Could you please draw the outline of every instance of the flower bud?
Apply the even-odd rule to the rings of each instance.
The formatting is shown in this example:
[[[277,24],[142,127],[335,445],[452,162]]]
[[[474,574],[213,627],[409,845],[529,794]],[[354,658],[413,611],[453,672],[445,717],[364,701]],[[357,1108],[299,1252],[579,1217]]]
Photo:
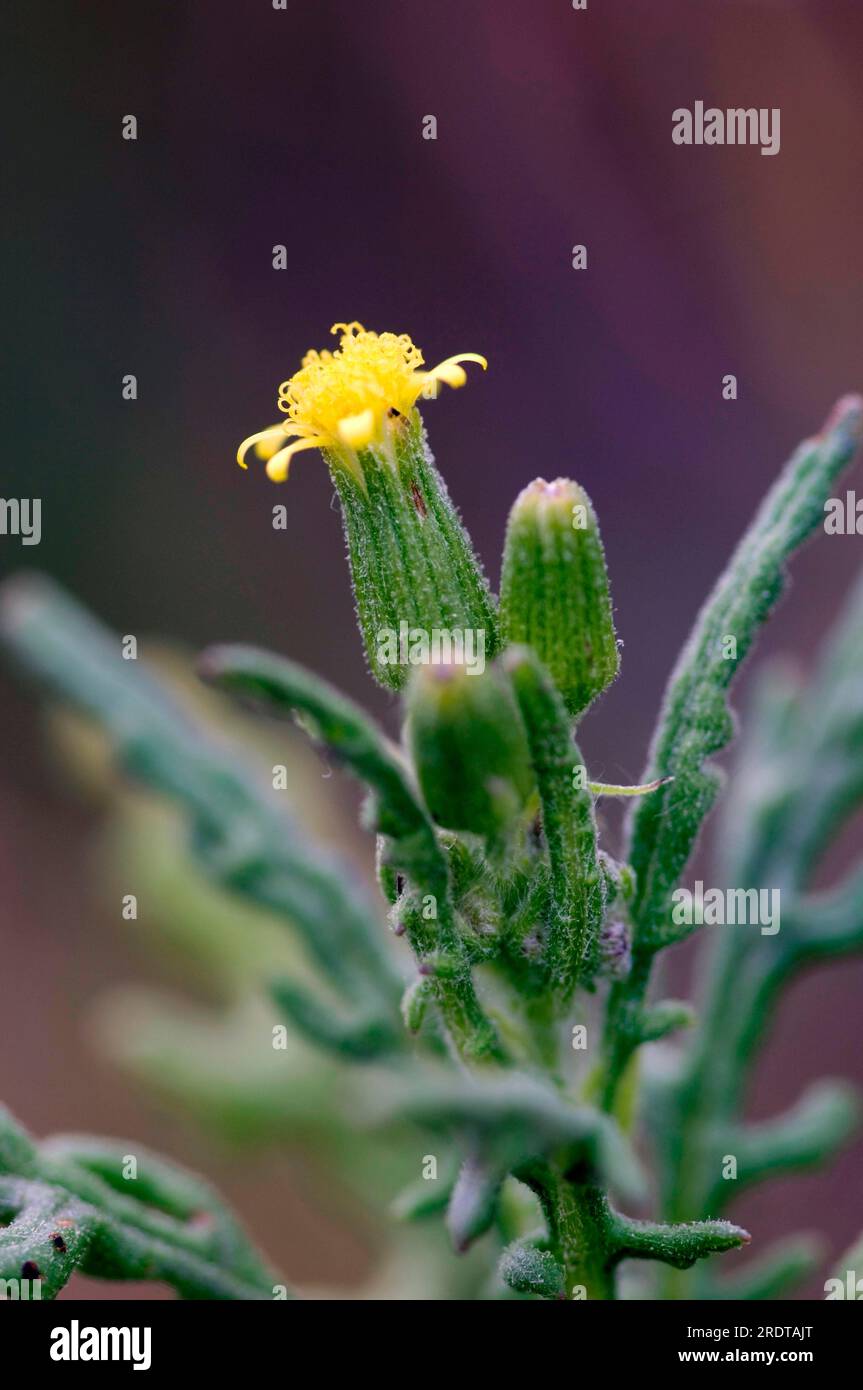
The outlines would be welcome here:
[[[498,1272],[504,1283],[518,1293],[550,1300],[560,1300],[566,1298],[564,1271],[550,1251],[537,1249],[529,1240],[517,1240],[505,1249],[501,1258]]]
[[[267,475],[277,484],[286,481],[293,457],[311,449],[324,455],[341,502],[358,617],[371,673],[384,685],[399,691],[410,675],[403,634],[420,633],[426,642],[481,637],[489,658],[496,649],[496,608],[466,532],[430,456],[416,402],[434,397],[442,383],[458,389],[467,379],[464,362],[487,368],[486,358],[473,352],[455,354],[427,370],[422,353],[407,335],[369,331],[356,321],[332,325],[340,345],[334,350],[308,351],[299,370],[279,386],[278,405],[284,419],[249,436],[238,446],[237,461],[245,469],[252,454],[266,461]]]
[[[624,979],[629,973],[631,968],[631,945],[629,931],[626,923],[619,919],[614,918],[606,921],[601,930],[599,942],[599,951],[600,973],[614,980]]]
[[[428,666],[417,671],[408,693],[408,740],[425,801],[433,819],[442,827],[480,835],[495,842],[517,818],[533,789],[534,781],[525,732],[509,685],[498,669],[490,666],[482,674],[472,674],[465,666]]]
[[[576,483],[562,478],[553,482],[537,479],[521,492],[510,513],[504,550],[501,599],[501,619],[504,642],[531,646],[552,675],[570,716],[579,716],[618,673],[619,661],[604,554],[595,513],[588,497]]]
[[[480,1236],[488,1230],[494,1220],[498,1204],[502,1178],[500,1171],[494,1164],[489,1164],[477,1155],[466,1160],[460,1171],[451,1195],[448,1207],[446,1224],[456,1251],[462,1254]]]

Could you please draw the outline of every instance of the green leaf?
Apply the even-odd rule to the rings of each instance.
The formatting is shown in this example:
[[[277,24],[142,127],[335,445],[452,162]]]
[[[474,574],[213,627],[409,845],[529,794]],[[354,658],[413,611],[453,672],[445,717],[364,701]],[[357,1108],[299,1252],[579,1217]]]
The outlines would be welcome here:
[[[579,1164],[599,1181],[636,1201],[644,1194],[640,1167],[620,1130],[609,1117],[589,1106],[567,1104],[552,1087],[525,1074],[509,1071],[500,1075],[482,1073],[482,1079],[447,1077],[430,1069],[388,1087],[381,1095],[381,1117],[399,1116],[443,1135],[461,1134],[469,1151],[480,1154],[489,1166],[497,1168],[501,1182],[505,1175],[554,1153],[566,1165]]]
[[[441,861],[429,819],[419,799],[402,755],[360,707],[329,684],[288,659],[245,645],[224,645],[208,648],[199,659],[199,674],[208,682],[226,690],[255,699],[277,714],[302,716],[304,730],[325,745],[331,758],[345,766],[377,795],[376,831],[396,840],[400,851],[394,861],[399,867],[414,869],[413,857],[418,854],[425,869],[430,861]]]
[[[783,591],[786,561],[818,525],[831,487],[853,455],[859,439],[863,407],[856,396],[840,400],[820,435],[800,446],[768,494],[698,618],[667,686],[644,780],[674,777],[650,796],[637,800],[629,821],[629,859],[637,879],[630,909],[634,923],[632,971],[611,990],[606,1016],[603,1104],[611,1110],[631,1057],[644,1038],[644,1006],[654,954],[689,931],[671,923],[671,895],[690,856],[700,828],[717,795],[721,777],[708,761],[732,738],[733,724],[727,703],[728,689],[757,632]],[[735,886],[749,884],[748,872]],[[783,703],[783,721],[789,714]]]
[[[727,1221],[703,1221],[671,1225],[630,1219],[614,1213],[613,1240],[616,1259],[637,1258],[656,1260],[678,1269],[687,1269],[697,1261],[715,1253],[722,1253],[748,1244],[751,1238],[748,1232]]]
[[[13,1290],[17,1288],[21,1297],[54,1299],[83,1261],[98,1224],[98,1213],[61,1189],[25,1179],[0,1177],[0,1278]],[[21,1284],[33,1284],[39,1280],[38,1294],[32,1287],[26,1292]]]
[[[403,983],[385,946],[385,936],[374,907],[353,869],[335,854],[313,843],[284,811],[263,781],[248,773],[230,748],[203,735],[138,663],[122,660],[120,642],[49,581],[25,576],[5,584],[0,607],[0,635],[7,649],[51,691],[76,706],[104,729],[123,768],[145,786],[179,805],[189,817],[192,850],[200,866],[216,883],[286,917],[299,932],[309,952],[333,984],[351,1000],[359,995],[384,1018],[394,1014]]]
[[[373,1014],[367,1017],[361,1015],[345,1016],[335,1007],[317,999],[301,985],[289,978],[270,981],[269,993],[280,1012],[287,1017],[298,1032],[310,1042],[347,1060],[366,1061],[397,1053],[403,1045],[403,1038],[390,1021]]]
[[[805,686],[785,662],[775,661],[761,678],[720,825],[721,882],[738,886],[782,885],[782,926],[776,938],[745,931],[722,931],[712,937],[701,973],[705,989],[692,1049],[646,1109],[659,1153],[663,1212],[668,1218],[714,1214],[741,1184],[822,1162],[849,1136],[859,1105],[846,1086],[820,1082],[787,1115],[753,1126],[742,1121],[748,1078],[782,992],[803,968],[863,949],[863,867],[859,866],[830,890],[814,893],[808,886],[820,866],[821,850],[863,798],[863,683],[863,583],[858,581],[821,650],[814,673]],[[738,1157],[738,1182],[718,1180],[724,1154]]]
[[[158,1281],[170,1284],[183,1299],[271,1300],[283,1286],[248,1240],[214,1191],[199,1178],[134,1144],[63,1135],[34,1145],[4,1107],[0,1106],[0,1279],[40,1278],[43,1298],[54,1298],[77,1267],[92,1277]]]
[[[630,827],[629,859],[638,878],[633,910],[639,945],[654,948],[675,937],[668,915],[669,897],[689,858],[701,823],[713,805],[720,785],[719,773],[704,764],[727,744],[734,730],[726,702],[726,693],[757,633],[783,591],[785,562],[822,520],[825,501],[836,478],[852,458],[860,437],[861,401],[850,396],[839,403],[821,435],[802,444],[768,494],[698,618],[669,682],[643,782],[672,776],[675,781],[635,804]],[[723,641],[730,637],[737,644],[734,660],[723,655]]]
[[[737,1189],[778,1174],[813,1167],[836,1152],[856,1130],[860,1115],[860,1104],[854,1088],[844,1083],[822,1080],[809,1088],[793,1108],[778,1118],[746,1125],[723,1141],[726,1151],[737,1157]]]
[[[743,1271],[731,1278],[725,1278],[706,1284],[707,1297],[720,1299],[754,1301],[777,1300],[791,1292],[816,1269],[823,1256],[824,1242],[818,1237],[804,1234],[778,1242],[759,1259],[749,1261]]]

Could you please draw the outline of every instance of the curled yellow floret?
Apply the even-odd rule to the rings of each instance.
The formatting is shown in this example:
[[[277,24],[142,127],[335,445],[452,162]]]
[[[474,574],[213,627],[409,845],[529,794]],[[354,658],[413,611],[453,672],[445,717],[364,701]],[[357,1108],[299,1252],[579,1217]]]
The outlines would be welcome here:
[[[236,459],[245,469],[248,450],[267,461],[267,475],[275,482],[285,481],[293,454],[309,448],[357,451],[384,440],[392,419],[408,415],[420,396],[434,397],[441,382],[455,388],[465,385],[466,375],[462,363],[470,361],[487,368],[486,358],[474,353],[463,353],[446,359],[430,370],[425,370],[423,355],[408,336],[367,331],[357,322],[335,324],[330,332],[340,335],[336,350],[308,351],[298,372],[279,386],[278,407],[288,418],[243,440]]]

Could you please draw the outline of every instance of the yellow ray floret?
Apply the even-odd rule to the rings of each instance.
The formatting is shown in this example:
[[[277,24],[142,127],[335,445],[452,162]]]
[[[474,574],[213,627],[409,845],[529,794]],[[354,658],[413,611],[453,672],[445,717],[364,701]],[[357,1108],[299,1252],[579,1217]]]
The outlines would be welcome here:
[[[440,382],[456,388],[465,384],[466,374],[461,363],[468,361],[487,367],[486,358],[469,352],[450,357],[426,371],[422,354],[407,335],[367,332],[360,323],[335,324],[330,332],[340,335],[338,349],[307,352],[299,371],[279,386],[278,406],[288,419],[246,438],[239,447],[237,461],[246,468],[245,456],[250,449],[267,462],[267,474],[275,482],[285,481],[293,454],[311,448],[356,451],[385,438],[391,419],[408,415],[421,395],[434,396]]]

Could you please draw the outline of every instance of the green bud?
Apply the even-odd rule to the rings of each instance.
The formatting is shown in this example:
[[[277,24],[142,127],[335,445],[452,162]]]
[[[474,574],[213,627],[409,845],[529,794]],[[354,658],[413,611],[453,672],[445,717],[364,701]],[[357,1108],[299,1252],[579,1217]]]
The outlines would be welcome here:
[[[431,978],[419,977],[408,985],[401,999],[401,1013],[407,1031],[412,1035],[419,1034],[434,996],[434,988]]]
[[[478,1156],[473,1156],[465,1161],[459,1173],[449,1201],[446,1224],[455,1250],[459,1253],[465,1252],[475,1240],[489,1229],[495,1219],[502,1180],[502,1175],[498,1167],[488,1163]]]
[[[408,693],[408,741],[423,795],[433,820],[446,829],[472,832],[494,842],[520,814],[534,786],[526,735],[508,682],[497,668],[490,667],[480,674],[472,674],[463,666],[428,666],[418,670]]]
[[[522,491],[510,512],[504,552],[501,594],[501,625],[505,643],[531,646],[552,675],[570,716],[579,716],[618,673],[619,661],[604,554],[595,513],[587,494],[573,481],[537,479]]]
[[[369,446],[356,453],[357,467],[347,467],[338,454],[328,452],[327,459],[341,502],[358,618],[371,674],[384,686],[398,691],[406,685],[412,666],[455,652],[455,659],[492,659],[498,646],[495,605],[468,536],[431,457],[418,413],[414,411],[384,446]]]
[[[543,1251],[526,1241],[516,1241],[504,1250],[499,1265],[499,1273],[504,1283],[520,1294],[532,1295],[549,1300],[559,1300],[565,1298],[565,1282],[563,1269],[549,1251]]]

